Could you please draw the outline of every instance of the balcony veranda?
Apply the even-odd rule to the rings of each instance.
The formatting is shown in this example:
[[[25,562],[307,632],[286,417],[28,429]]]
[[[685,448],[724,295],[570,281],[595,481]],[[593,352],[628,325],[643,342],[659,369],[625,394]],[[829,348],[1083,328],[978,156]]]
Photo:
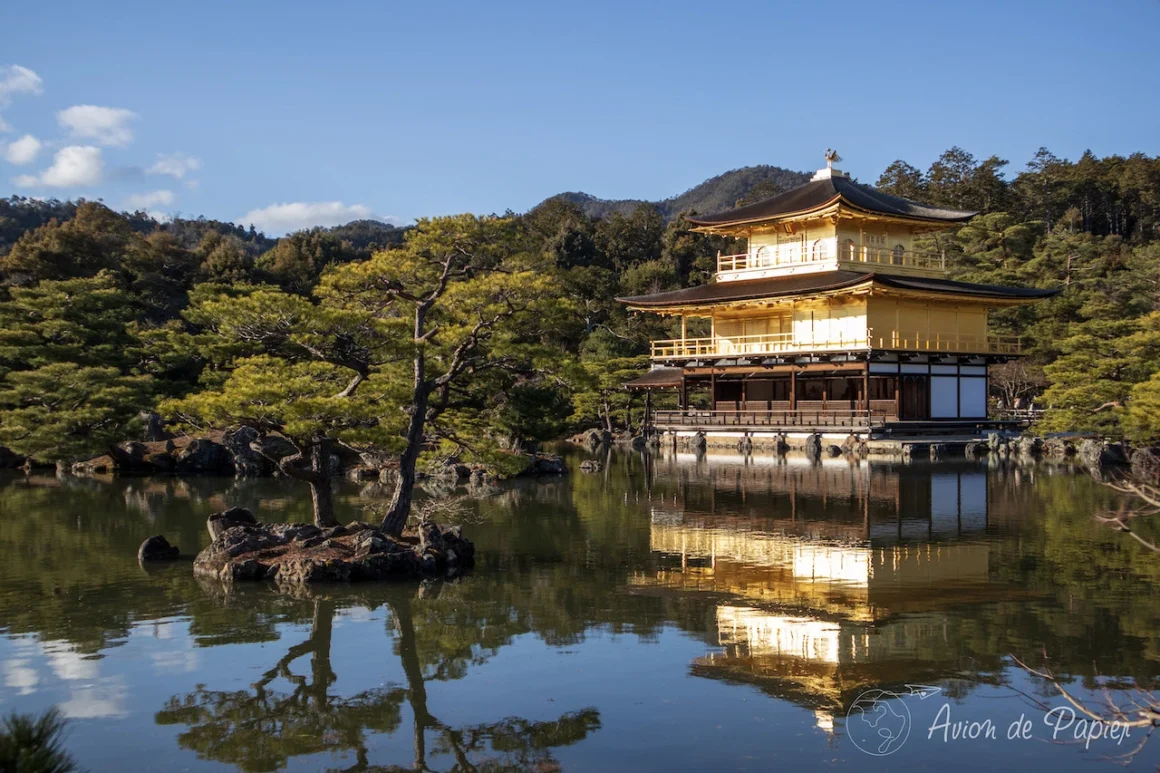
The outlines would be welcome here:
[[[717,255],[717,273],[728,275],[738,272],[755,271],[783,267],[834,262],[870,268],[900,268],[942,275],[946,270],[945,257],[941,254],[910,250],[899,247],[890,248],[879,246],[858,245],[851,242],[841,245],[835,244],[834,239],[825,239],[808,246],[793,244],[774,247],[764,246],[750,252],[731,255]]]
[[[805,336],[793,333],[765,334],[724,337],[712,337],[660,340],[652,342],[652,360],[667,361],[712,358],[761,357],[818,353],[880,350],[930,353],[997,355],[1014,356],[1022,353],[1021,338],[1009,336],[890,331],[882,334],[869,330],[865,335]]]

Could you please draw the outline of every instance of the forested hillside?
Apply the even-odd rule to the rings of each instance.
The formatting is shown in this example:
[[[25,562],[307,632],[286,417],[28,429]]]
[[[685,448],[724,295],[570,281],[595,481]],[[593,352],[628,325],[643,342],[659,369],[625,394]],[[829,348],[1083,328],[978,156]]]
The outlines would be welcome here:
[[[760,200],[808,181],[809,174],[766,165],[759,165],[730,171],[707,180],[679,195],[656,202],[630,199],[620,200],[601,199],[582,192],[569,192],[553,197],[575,205],[588,217],[601,218],[613,213],[628,215],[641,205],[648,205],[657,209],[667,222],[684,212],[713,213],[733,208],[740,202]]]
[[[393,279],[374,292],[372,271],[405,272],[410,261],[458,246],[456,228],[489,234],[477,247],[535,280],[537,304],[552,295],[563,316],[538,316],[537,332],[496,341],[507,363],[523,362],[483,388],[446,397],[448,414],[457,417],[442,442],[480,449],[480,441],[509,446],[554,437],[581,426],[621,427],[639,419],[620,383],[647,367],[648,339],[674,336],[671,321],[627,314],[614,298],[701,283],[711,280],[716,254],[741,248],[725,239],[692,233],[676,208],[715,210],[774,193],[804,177],[767,166],[728,173],[671,200],[592,215],[566,196],[552,198],[525,214],[483,219],[425,221],[403,230],[372,221],[300,232],[273,241],[250,229],[203,219],[157,223],[143,214],[116,213],[96,202],[48,202],[17,198],[0,201],[0,443],[45,461],[73,459],[133,434],[139,410],[190,399],[254,370],[255,364],[317,356],[316,333],[301,327],[303,318],[341,322],[355,311],[352,286],[370,303],[402,292]],[[931,237],[927,248],[946,254],[954,276],[968,281],[1064,288],[1064,293],[1046,303],[998,312],[992,320],[996,332],[1024,336],[1030,359],[999,371],[993,383],[995,398],[1032,397],[1050,409],[1042,429],[1094,431],[1154,440],[1160,432],[1160,160],[1140,154],[1066,161],[1041,150],[1022,171],[1006,176],[1007,161],[951,149],[923,171],[900,160],[883,171],[878,187],[918,200],[981,211],[967,226]],[[394,368],[389,335],[376,368]],[[390,411],[391,395],[382,393],[371,414]]]

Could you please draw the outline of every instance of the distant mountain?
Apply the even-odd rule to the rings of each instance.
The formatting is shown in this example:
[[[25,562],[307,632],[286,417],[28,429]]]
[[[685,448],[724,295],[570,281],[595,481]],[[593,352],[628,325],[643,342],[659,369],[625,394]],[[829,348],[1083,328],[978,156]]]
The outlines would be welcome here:
[[[409,227],[399,227],[376,220],[365,219],[352,221],[344,225],[332,227],[327,229],[330,233],[347,242],[358,251],[369,254],[377,250],[400,245]]]
[[[561,199],[574,204],[591,217],[602,217],[614,212],[629,214],[642,204],[651,204],[657,207],[668,221],[688,209],[703,214],[713,213],[734,208],[738,203],[759,200],[807,182],[811,175],[774,166],[761,165],[732,170],[707,180],[679,195],[656,202],[631,199],[611,200],[598,198],[582,192],[568,192],[552,197],[548,200]]]

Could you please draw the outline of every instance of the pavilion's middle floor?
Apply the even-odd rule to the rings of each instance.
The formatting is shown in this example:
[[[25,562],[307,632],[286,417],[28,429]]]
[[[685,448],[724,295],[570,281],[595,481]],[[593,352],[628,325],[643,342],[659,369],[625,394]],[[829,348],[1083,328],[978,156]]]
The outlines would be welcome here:
[[[982,358],[942,358],[937,362],[918,355],[909,358],[904,355],[889,361],[822,362],[765,367],[721,365],[669,369],[671,384],[678,392],[678,411],[657,411],[653,419],[658,427],[703,426],[812,429],[831,427],[868,428],[892,422],[983,421],[987,420],[988,366]]]

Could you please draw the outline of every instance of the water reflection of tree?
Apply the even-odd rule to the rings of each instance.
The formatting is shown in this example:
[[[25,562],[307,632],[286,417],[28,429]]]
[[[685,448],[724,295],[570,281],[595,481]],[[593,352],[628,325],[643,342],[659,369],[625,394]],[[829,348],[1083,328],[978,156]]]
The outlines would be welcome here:
[[[174,697],[156,717],[158,724],[182,724],[190,727],[178,736],[179,743],[205,758],[236,765],[247,771],[268,771],[284,766],[291,757],[324,753],[353,752],[354,764],[345,771],[389,770],[369,763],[367,733],[393,733],[401,728],[401,706],[406,701],[411,711],[414,755],[413,770],[431,770],[430,756],[447,756],[454,771],[495,770],[551,770],[559,767],[551,753],[554,748],[578,742],[600,726],[598,711],[591,709],[568,713],[547,722],[511,717],[473,725],[453,726],[439,720],[427,703],[427,683],[464,677],[469,662],[479,662],[500,644],[444,638],[449,629],[440,623],[446,611],[432,598],[416,602],[413,591],[388,593],[386,602],[395,632],[395,647],[405,676],[406,686],[368,690],[347,698],[331,693],[336,678],[330,655],[335,602],[315,598],[308,638],[293,646],[249,690],[215,691],[202,687],[187,695]],[[297,674],[293,664],[309,654],[309,674]],[[270,688],[277,678],[294,686],[289,692]],[[466,631],[484,632],[488,626],[471,626]]]
[[[551,753],[552,748],[575,743],[600,727],[599,712],[593,708],[565,714],[554,720],[537,722],[515,717],[505,718],[499,721],[456,728],[447,725],[435,717],[428,707],[426,685],[428,678],[441,679],[456,670],[443,661],[435,662],[434,677],[424,675],[411,603],[405,601],[389,602],[397,634],[397,648],[407,681],[407,694],[413,717],[414,770],[428,770],[427,731],[436,731],[434,752],[450,756],[456,761],[451,770],[461,771],[490,770],[525,770],[548,771],[558,767]],[[470,760],[481,755],[488,758],[483,762]]]
[[[361,763],[366,763],[365,731],[392,732],[400,725],[401,689],[372,689],[347,698],[329,693],[336,678],[330,655],[335,602],[325,599],[315,599],[309,637],[292,647],[247,690],[215,691],[201,687],[186,695],[172,698],[155,718],[160,725],[183,724],[191,728],[178,736],[181,746],[196,751],[201,757],[235,765],[247,771],[270,771],[284,766],[290,757],[352,749]],[[308,674],[299,674],[291,667],[304,656],[310,656]],[[272,689],[270,684],[280,678],[294,687],[288,692]]]

